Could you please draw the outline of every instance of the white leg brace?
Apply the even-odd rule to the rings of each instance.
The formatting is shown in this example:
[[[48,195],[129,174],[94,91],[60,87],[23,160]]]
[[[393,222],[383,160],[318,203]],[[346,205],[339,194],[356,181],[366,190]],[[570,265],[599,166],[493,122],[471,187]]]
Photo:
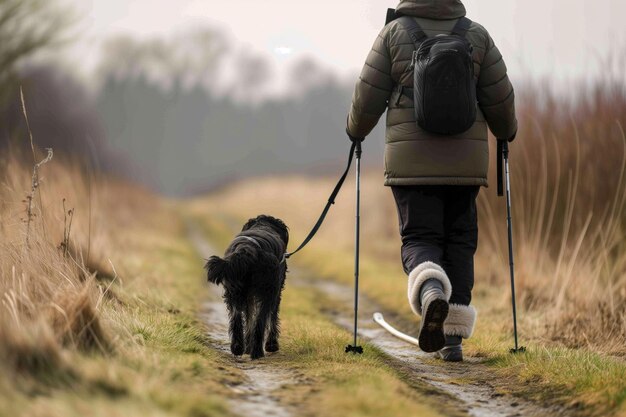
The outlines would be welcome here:
[[[460,336],[466,339],[470,337],[473,333],[477,314],[476,309],[472,306],[468,306],[457,304],[450,304],[448,315],[444,323],[444,334],[451,336]]]
[[[428,279],[435,279],[442,283],[444,295],[446,300],[449,300],[452,290],[451,284],[445,272],[442,267],[432,262],[424,262],[411,271],[408,278],[408,297],[409,303],[413,312],[418,315],[421,315],[422,309],[420,294],[421,287]]]

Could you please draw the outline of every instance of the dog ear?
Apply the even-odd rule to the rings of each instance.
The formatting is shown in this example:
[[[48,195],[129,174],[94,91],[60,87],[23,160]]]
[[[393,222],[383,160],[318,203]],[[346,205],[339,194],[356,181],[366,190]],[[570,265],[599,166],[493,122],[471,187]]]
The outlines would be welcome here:
[[[274,224],[285,244],[289,244],[289,229],[285,223],[281,220],[276,218],[272,218]]]
[[[281,228],[280,234],[284,241],[284,242],[286,246],[289,242],[289,229],[284,222],[283,222],[279,220]]]
[[[245,231],[249,229],[257,223],[258,223],[258,216],[257,218],[253,218],[248,220],[244,225],[242,229],[242,231]]]
[[[229,265],[227,261],[217,256],[211,256],[208,260],[205,266],[205,270],[207,271],[207,275],[208,281],[217,285],[220,285],[223,281],[229,267]]]

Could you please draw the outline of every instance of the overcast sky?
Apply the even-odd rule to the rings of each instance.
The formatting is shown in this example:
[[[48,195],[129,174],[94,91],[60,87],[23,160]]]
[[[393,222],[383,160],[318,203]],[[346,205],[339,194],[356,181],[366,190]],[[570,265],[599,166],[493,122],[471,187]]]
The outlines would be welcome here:
[[[307,1],[279,0],[240,0],[236,1],[196,0],[64,0],[76,6],[82,18],[80,27],[81,40],[68,53],[87,73],[99,57],[97,45],[112,34],[128,34],[140,37],[164,36],[205,25],[221,28],[231,39],[242,47],[265,53],[279,69],[287,66],[298,57],[313,56],[341,75],[352,74],[359,70],[372,43],[383,24],[387,7],[395,7],[397,0],[325,0]],[[611,52],[620,55],[624,64],[626,52],[626,0],[465,0],[469,18],[478,21],[488,29],[505,56],[510,72],[514,78],[526,76],[540,77],[547,76],[559,80],[596,75],[598,67]]]

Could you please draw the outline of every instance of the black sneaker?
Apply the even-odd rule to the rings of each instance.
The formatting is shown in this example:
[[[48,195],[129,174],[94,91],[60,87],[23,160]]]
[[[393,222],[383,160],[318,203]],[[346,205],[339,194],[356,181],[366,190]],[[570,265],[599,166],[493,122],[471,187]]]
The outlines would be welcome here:
[[[447,362],[459,362],[463,361],[462,344],[462,338],[457,336],[446,336],[445,346],[439,350],[435,354],[435,358],[443,360]]]

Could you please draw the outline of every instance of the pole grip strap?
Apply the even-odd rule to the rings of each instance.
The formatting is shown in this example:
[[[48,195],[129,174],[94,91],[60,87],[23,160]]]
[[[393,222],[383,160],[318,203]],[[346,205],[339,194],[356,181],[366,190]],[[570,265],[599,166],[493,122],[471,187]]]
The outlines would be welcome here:
[[[356,154],[359,159],[361,156],[361,141],[357,140],[353,140],[350,148],[350,152],[346,169],[340,178],[329,198],[327,203],[319,218],[308,235],[300,245],[292,252],[285,254],[283,261],[287,259],[304,248],[315,235],[323,223],[326,216],[330,208],[335,202],[337,196],[342,187],[349,172],[354,155]]]
[[[503,141],[497,139],[497,195],[501,197],[504,195],[503,188],[503,162],[504,154],[503,156],[504,145]]]

